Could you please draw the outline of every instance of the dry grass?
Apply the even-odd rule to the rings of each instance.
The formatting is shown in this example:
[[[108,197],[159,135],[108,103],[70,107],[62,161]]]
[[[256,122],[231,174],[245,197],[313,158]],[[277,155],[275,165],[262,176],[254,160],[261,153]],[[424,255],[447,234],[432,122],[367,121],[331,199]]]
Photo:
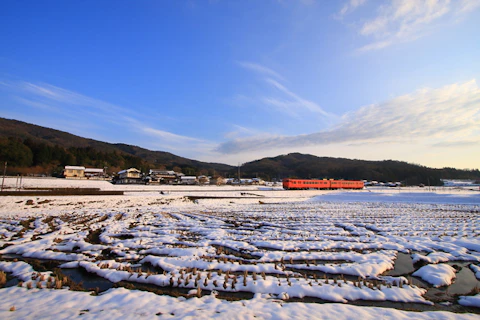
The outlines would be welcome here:
[[[63,284],[62,280],[58,279],[59,278],[55,278],[55,289],[62,289]]]
[[[7,280],[7,277],[5,272],[1,271],[0,272],[0,287],[2,287],[6,284]]]
[[[104,215],[98,219],[98,222],[102,222],[108,219],[108,215]]]
[[[90,243],[93,244],[101,244],[100,236],[102,232],[102,229],[97,229],[95,230],[90,230],[89,233],[85,239],[85,241]]]

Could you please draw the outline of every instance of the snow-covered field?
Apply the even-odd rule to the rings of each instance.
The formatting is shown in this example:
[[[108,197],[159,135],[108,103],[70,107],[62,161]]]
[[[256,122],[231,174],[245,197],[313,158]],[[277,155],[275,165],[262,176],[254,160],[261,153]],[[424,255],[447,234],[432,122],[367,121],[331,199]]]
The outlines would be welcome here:
[[[356,318],[477,319],[480,308],[480,192],[455,188],[374,188],[357,191],[285,191],[277,187],[257,187],[116,186],[103,181],[48,179],[22,179],[22,187],[95,188],[127,191],[121,196],[0,196],[0,267],[7,275],[7,285],[0,292],[3,303],[0,309],[0,318],[135,318],[139,317],[194,318]],[[68,290],[76,285],[70,281],[83,280],[85,289],[99,288],[93,293]],[[7,178],[4,185],[13,190],[18,184],[17,178]]]

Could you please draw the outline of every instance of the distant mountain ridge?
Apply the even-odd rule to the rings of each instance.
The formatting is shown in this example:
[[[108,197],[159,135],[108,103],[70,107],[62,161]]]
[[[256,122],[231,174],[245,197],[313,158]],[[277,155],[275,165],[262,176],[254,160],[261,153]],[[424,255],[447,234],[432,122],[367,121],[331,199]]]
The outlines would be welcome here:
[[[168,152],[158,151],[153,151],[136,146],[119,143],[115,144],[103,142],[87,138],[80,137],[69,133],[16,120],[0,118],[0,137],[11,137],[18,138],[23,140],[30,139],[38,143],[45,143],[53,146],[56,145],[66,148],[73,147],[90,147],[98,151],[102,151],[111,152],[116,151],[138,157],[152,164],[159,164],[167,166],[177,166],[186,165],[201,168],[222,171],[230,171],[233,167],[229,165],[217,163],[210,163],[193,160],[178,156]]]
[[[241,168],[246,175],[254,175],[257,171],[268,177],[282,177],[347,179],[358,180],[373,180],[387,182],[403,182],[404,184],[413,185],[423,184],[428,185],[442,185],[441,179],[480,179],[480,170],[460,170],[452,168],[435,169],[400,161],[390,160],[377,161],[355,160],[342,158],[322,157],[297,153],[291,153],[291,154],[257,160],[246,164]]]
[[[306,154],[290,153],[291,154],[265,158],[243,164],[240,169],[241,177],[259,177],[270,180],[281,179],[288,177],[307,178],[322,178],[388,181],[395,182],[399,181],[412,185],[418,184],[441,185],[441,179],[480,179],[480,170],[460,170],[452,168],[435,169],[395,160],[373,161],[347,159],[343,158],[319,157]],[[121,154],[128,159],[118,163],[136,165],[141,165],[144,170],[156,168],[162,166],[173,168],[177,166],[189,171],[184,173],[191,174],[206,172],[211,175],[238,177],[238,168],[227,164],[202,162],[177,156],[169,152],[153,151],[136,146],[119,143],[114,144],[81,137],[65,132],[15,120],[0,118],[0,142],[8,143],[8,139],[17,139],[16,145],[7,147],[0,151],[0,161],[4,161],[8,158],[15,160],[17,150],[22,148],[31,149],[24,145],[25,141],[42,145],[48,145],[55,151],[67,149],[67,153],[75,148],[83,148],[97,150],[86,155],[84,150],[77,151],[76,158],[68,155],[67,159],[77,159],[75,164],[73,160],[61,160],[55,159],[57,167],[65,164],[78,165],[86,165],[81,159],[88,159],[94,162],[96,156],[103,158],[95,163],[111,159],[105,153]]]

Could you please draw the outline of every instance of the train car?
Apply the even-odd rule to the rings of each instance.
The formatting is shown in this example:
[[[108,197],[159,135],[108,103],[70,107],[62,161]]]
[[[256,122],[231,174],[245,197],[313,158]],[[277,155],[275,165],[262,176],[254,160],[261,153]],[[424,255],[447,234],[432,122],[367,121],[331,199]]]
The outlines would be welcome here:
[[[364,187],[364,183],[363,181],[345,180],[331,180],[331,189],[363,189]]]
[[[316,180],[296,179],[284,179],[283,182],[283,188],[287,190],[302,189],[330,189],[330,180]]]
[[[363,181],[345,180],[317,180],[295,179],[283,179],[283,188],[286,190],[294,190],[317,189],[363,189],[364,185]]]
[[[364,182],[362,181],[345,180],[342,184],[342,189],[363,189],[364,187]]]

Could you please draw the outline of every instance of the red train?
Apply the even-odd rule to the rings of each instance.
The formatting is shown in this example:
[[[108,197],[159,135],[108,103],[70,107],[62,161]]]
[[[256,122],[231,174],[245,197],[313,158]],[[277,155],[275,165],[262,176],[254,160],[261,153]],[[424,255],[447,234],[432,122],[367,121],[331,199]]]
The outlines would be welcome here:
[[[293,179],[283,179],[283,187],[285,190],[306,189],[364,189],[364,181],[344,180],[315,180]]]

